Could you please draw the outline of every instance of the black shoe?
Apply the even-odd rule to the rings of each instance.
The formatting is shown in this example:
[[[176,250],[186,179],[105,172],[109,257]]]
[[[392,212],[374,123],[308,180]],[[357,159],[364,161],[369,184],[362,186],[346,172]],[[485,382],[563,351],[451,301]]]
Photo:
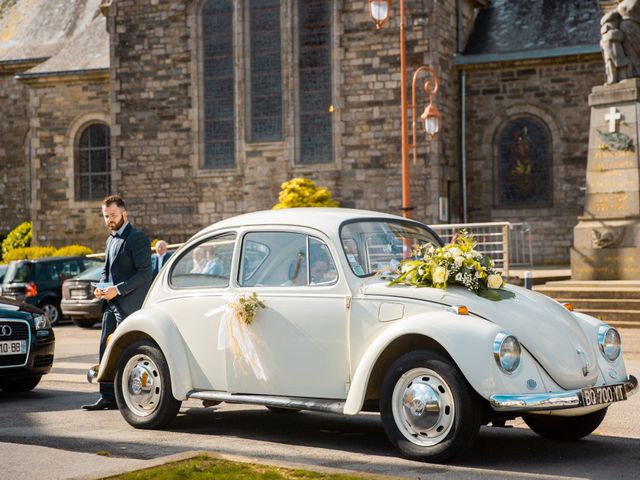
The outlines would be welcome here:
[[[82,410],[83,409],[91,411],[98,410],[113,410],[118,408],[115,402],[106,399],[102,397],[95,402],[95,403],[82,406]]]

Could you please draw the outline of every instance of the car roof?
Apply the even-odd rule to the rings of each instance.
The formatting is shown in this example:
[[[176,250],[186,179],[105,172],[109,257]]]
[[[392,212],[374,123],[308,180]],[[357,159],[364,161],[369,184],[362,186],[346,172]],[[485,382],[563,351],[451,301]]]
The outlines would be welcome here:
[[[42,263],[54,261],[60,261],[69,260],[84,259],[89,258],[84,256],[57,256],[55,257],[45,257],[34,259],[25,259],[15,260],[12,262],[23,262],[38,263]]]
[[[228,218],[212,225],[203,230],[204,233],[221,229],[246,226],[269,225],[280,225],[303,226],[317,229],[326,232],[337,232],[338,227],[344,222],[359,219],[387,219],[399,221],[408,221],[400,216],[379,212],[364,210],[340,208],[302,207],[283,209],[258,211]]]

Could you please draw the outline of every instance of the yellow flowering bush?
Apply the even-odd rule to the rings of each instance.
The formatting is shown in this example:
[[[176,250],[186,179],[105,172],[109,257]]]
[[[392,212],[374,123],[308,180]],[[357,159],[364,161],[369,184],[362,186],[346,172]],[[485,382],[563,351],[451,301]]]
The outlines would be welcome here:
[[[495,301],[515,297],[513,293],[501,288],[504,284],[502,277],[494,267],[493,261],[487,256],[476,252],[474,238],[463,231],[450,243],[442,247],[437,247],[431,244],[419,245],[412,250],[411,257],[401,261],[397,276],[390,284],[402,284],[414,286],[425,286],[445,289],[449,285],[460,285],[482,297]]]
[[[326,188],[317,186],[311,179],[303,178],[295,178],[281,184],[281,190],[279,194],[279,203],[274,205],[273,209],[295,208],[302,207],[339,207],[338,202],[332,199],[332,193]]]

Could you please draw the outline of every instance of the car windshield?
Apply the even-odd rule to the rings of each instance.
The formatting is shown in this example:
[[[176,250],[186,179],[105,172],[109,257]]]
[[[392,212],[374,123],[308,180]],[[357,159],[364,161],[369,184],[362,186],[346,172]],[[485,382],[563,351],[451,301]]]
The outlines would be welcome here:
[[[29,277],[32,266],[30,263],[14,261],[9,264],[7,271],[4,278],[3,283],[7,284],[10,283],[21,283],[26,282]]]
[[[348,262],[353,272],[360,277],[368,276],[380,272],[391,272],[397,269],[401,260],[409,257],[412,249],[415,245],[430,244],[441,246],[442,242],[437,235],[425,226],[411,222],[380,220],[368,220],[347,223],[342,226],[340,233],[341,242]]]

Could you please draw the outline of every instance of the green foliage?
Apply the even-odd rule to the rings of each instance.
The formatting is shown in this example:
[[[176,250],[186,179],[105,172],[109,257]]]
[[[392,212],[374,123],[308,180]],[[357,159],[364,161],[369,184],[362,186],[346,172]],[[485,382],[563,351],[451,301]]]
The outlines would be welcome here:
[[[311,179],[303,178],[295,178],[282,184],[279,196],[279,203],[274,206],[273,209],[295,208],[302,207],[339,207],[338,202],[332,199],[332,193],[326,188],[317,186]]]
[[[54,256],[56,249],[50,246],[36,246],[32,247],[15,248],[9,251],[4,257],[4,261],[9,262],[15,260],[31,259],[35,259]]]
[[[14,260],[35,259],[48,257],[69,256],[82,256],[94,253],[91,249],[82,245],[71,245],[57,249],[51,246],[36,246],[12,249],[10,252],[5,255],[4,259],[7,263]]]
[[[28,247],[31,245],[32,237],[32,226],[31,222],[23,222],[11,231],[2,242],[2,256],[5,261],[9,261],[7,255],[12,249]]]
[[[74,245],[65,246],[60,248],[56,250],[53,256],[83,256],[88,255],[93,253],[92,249],[83,245],[73,244]]]

